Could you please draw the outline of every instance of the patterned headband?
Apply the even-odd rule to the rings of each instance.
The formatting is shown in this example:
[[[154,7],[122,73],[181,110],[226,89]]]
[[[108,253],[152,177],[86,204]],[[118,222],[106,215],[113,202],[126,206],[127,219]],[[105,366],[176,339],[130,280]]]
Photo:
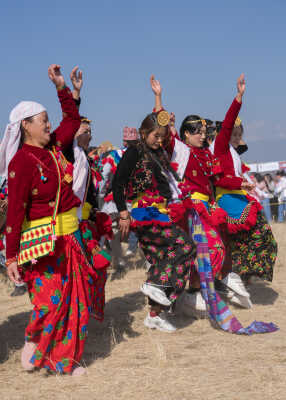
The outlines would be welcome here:
[[[201,122],[203,126],[206,126],[207,125],[205,119],[197,119],[199,120],[187,121],[186,124],[191,124]]]
[[[93,121],[86,118],[82,118],[81,121],[81,123],[87,123],[89,124]]]

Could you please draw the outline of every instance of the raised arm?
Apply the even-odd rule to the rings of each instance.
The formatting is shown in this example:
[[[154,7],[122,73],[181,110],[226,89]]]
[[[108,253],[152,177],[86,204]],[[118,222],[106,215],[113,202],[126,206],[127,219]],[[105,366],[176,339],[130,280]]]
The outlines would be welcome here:
[[[70,74],[70,78],[73,86],[73,92],[72,90],[73,99],[76,101],[80,101],[80,95],[81,89],[83,85],[83,75],[81,70],[78,70],[78,66],[75,66],[72,70]]]
[[[151,75],[150,80],[150,85],[155,97],[155,103],[154,112],[158,112],[158,111],[162,110],[162,89],[159,80],[156,80],[154,75]]]
[[[245,83],[244,74],[241,74],[237,80],[237,95],[233,101],[229,109],[226,114],[225,118],[222,124],[222,127],[218,135],[215,140],[214,147],[214,152],[215,156],[219,157],[228,152],[229,148],[229,144],[231,137],[232,132],[235,122],[240,110],[243,96],[245,91]]]
[[[51,136],[51,144],[54,144],[62,150],[66,148],[73,142],[74,136],[78,129],[80,125],[80,118],[79,113],[71,92],[65,85],[65,81],[60,69],[59,65],[54,64],[49,67],[48,71],[49,79],[53,82],[57,89],[58,96],[61,106],[63,115],[63,119],[58,127]]]

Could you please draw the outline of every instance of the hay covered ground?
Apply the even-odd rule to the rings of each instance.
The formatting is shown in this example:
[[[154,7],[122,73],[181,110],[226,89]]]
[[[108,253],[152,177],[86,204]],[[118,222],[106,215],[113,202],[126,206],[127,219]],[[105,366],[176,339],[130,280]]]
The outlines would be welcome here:
[[[286,340],[285,336],[286,322],[286,225],[273,225],[274,234],[279,244],[279,253],[273,284],[256,282],[251,289],[251,293],[254,306],[252,310],[233,309],[236,315],[245,326],[254,320],[273,321],[279,325],[280,331],[274,333],[249,337],[227,334],[212,328],[207,320],[194,320],[190,318],[176,317],[176,323],[179,327],[176,333],[170,334],[144,329],[143,321],[147,311],[144,298],[139,289],[145,274],[145,269],[133,263],[126,275],[107,281],[107,291],[106,318],[102,324],[92,320],[89,327],[89,335],[83,360],[88,369],[88,376],[74,378],[67,376],[49,376],[43,371],[28,373],[22,371],[20,364],[20,349],[23,345],[24,331],[31,308],[27,295],[17,298],[10,297],[11,288],[4,281],[0,282],[0,399],[27,400],[39,399],[72,400],[81,399],[98,400],[139,400],[144,399],[173,400],[177,399],[208,400],[282,400],[286,399]]]

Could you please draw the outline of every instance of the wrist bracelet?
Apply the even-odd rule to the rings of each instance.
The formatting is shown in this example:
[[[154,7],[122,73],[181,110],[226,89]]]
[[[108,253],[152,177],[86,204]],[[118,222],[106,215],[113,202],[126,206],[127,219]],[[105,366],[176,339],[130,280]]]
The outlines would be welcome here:
[[[10,258],[6,260],[6,267],[7,267],[14,262],[18,261],[17,260],[17,257],[16,256],[11,258]]]
[[[57,91],[60,91],[66,88],[67,86],[64,84],[63,86],[57,87],[56,86]]]

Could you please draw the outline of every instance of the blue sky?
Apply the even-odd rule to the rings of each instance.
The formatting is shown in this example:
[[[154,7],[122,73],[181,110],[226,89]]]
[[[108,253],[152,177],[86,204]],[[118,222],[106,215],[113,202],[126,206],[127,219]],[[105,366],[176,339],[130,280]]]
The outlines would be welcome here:
[[[47,69],[50,63],[59,63],[69,85],[69,73],[74,65],[79,65],[84,74],[84,83],[81,112],[94,121],[94,144],[108,139],[116,145],[121,145],[122,129],[125,125],[138,127],[143,118],[153,108],[153,96],[149,86],[149,77],[153,72],[163,86],[163,100],[167,110],[176,112],[177,128],[186,114],[198,114],[213,119],[222,119],[235,94],[235,81],[241,72],[246,73],[247,89],[241,114],[245,127],[245,138],[249,145],[249,151],[244,158],[249,161],[286,160],[286,130],[285,125],[286,103],[286,54],[285,50],[286,36],[285,20],[286,4],[284,0],[258,0],[233,2],[224,0],[198,2],[189,0],[169,1],[107,0],[57,1],[41,2],[32,0],[18,1],[1,4],[0,27],[0,43],[2,51],[1,76],[2,97],[0,119],[1,134],[3,133],[12,107],[22,100],[35,100],[46,106],[54,128],[60,120],[60,111],[54,88],[47,78]]]

